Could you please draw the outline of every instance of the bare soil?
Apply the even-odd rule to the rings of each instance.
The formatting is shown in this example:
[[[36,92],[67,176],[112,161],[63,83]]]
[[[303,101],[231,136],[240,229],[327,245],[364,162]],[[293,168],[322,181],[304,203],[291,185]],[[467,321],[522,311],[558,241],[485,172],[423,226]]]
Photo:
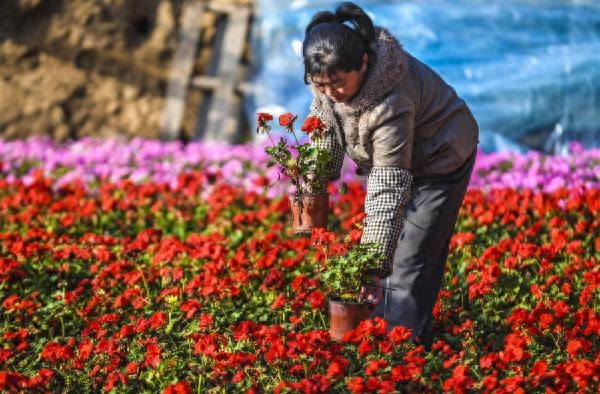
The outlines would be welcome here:
[[[135,136],[150,138],[158,137],[170,64],[177,45],[179,23],[183,0],[0,0],[0,138],[7,139],[25,138],[34,135],[47,135],[58,141],[88,136],[105,137],[119,135],[129,138]],[[202,74],[208,65],[215,36],[216,15],[206,11],[202,16],[199,50],[194,67],[194,74]],[[196,118],[196,109],[203,98],[200,92],[191,91],[187,103],[184,122],[179,138],[186,139],[192,137]],[[249,4],[252,0],[211,0],[231,4]]]

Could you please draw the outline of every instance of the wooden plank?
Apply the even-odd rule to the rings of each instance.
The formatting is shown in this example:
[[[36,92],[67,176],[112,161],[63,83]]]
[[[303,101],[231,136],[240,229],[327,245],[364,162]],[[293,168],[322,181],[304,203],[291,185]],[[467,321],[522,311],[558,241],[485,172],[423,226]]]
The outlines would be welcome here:
[[[243,52],[249,22],[250,12],[249,7],[243,6],[230,10],[223,39],[219,46],[220,52],[217,77],[219,82],[213,93],[207,117],[206,126],[202,138],[207,141],[236,142],[238,122],[240,107],[240,97],[236,92],[239,81],[239,67]]]
[[[206,91],[213,91],[219,88],[221,82],[219,78],[214,76],[208,76],[202,75],[191,78],[190,85],[195,88]],[[250,83],[243,81],[236,81],[234,92],[242,94],[249,94],[253,92],[254,86]]]
[[[216,90],[219,86],[220,81],[217,77],[211,76],[202,75],[198,76],[192,78],[190,82],[191,86],[198,89],[208,91],[212,91]]]
[[[222,14],[229,14],[235,12],[238,7],[237,5],[220,3],[218,2],[211,2],[207,4],[207,10],[217,13]]]
[[[194,62],[200,34],[200,21],[204,6],[202,0],[189,0],[184,3],[181,16],[181,29],[178,46],[171,66],[170,77],[167,88],[167,94],[166,105],[162,114],[160,134],[161,139],[172,140],[177,138],[181,127],[185,106],[188,85]]]

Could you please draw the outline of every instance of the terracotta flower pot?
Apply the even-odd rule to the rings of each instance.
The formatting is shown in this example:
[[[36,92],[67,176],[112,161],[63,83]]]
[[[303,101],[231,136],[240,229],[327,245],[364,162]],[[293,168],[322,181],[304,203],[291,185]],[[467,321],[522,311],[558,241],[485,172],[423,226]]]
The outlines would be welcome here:
[[[329,305],[330,327],[329,331],[332,339],[336,341],[341,341],[345,333],[356,328],[361,321],[369,318],[373,308],[372,304],[366,303],[351,303],[329,299]]]
[[[313,228],[326,228],[328,220],[329,200],[329,195],[325,193],[308,194],[304,194],[294,195],[290,196],[290,202],[292,213],[293,229],[296,234],[309,235]]]

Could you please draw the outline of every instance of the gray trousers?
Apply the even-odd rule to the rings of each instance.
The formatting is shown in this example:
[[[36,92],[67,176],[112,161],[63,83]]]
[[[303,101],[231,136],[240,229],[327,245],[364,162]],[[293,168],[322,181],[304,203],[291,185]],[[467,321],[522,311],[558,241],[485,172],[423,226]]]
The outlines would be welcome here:
[[[413,334],[413,340],[419,341],[429,348],[432,340],[432,311],[442,285],[444,270],[449,250],[449,246],[461,205],[469,182],[475,159],[475,152],[463,166],[453,173],[444,176],[413,179],[411,198],[407,205],[403,230],[396,249],[391,276],[383,280],[382,286],[394,290],[384,290],[384,297],[374,310],[373,315],[385,318],[389,324],[389,329],[397,325],[401,325],[410,328]]]

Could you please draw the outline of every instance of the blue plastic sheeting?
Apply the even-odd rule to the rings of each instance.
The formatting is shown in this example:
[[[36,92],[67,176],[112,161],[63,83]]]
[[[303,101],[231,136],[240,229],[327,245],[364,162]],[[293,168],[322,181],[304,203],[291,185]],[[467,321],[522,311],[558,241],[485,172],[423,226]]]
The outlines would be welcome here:
[[[570,141],[580,141],[587,147],[600,146],[600,1],[546,1],[486,0],[422,1],[373,0],[358,2],[377,23],[391,30],[411,54],[428,64],[448,81],[470,106],[481,128],[480,147],[487,151],[536,149],[550,153],[565,153]],[[314,13],[323,10],[334,10],[337,1],[298,0],[285,2],[280,0],[257,0],[258,10],[253,31],[254,65],[252,80],[256,87],[255,93],[246,99],[245,108],[253,123],[256,111],[267,111],[276,114],[289,111],[306,117],[311,97],[308,87],[304,85],[301,47],[305,27]]]

